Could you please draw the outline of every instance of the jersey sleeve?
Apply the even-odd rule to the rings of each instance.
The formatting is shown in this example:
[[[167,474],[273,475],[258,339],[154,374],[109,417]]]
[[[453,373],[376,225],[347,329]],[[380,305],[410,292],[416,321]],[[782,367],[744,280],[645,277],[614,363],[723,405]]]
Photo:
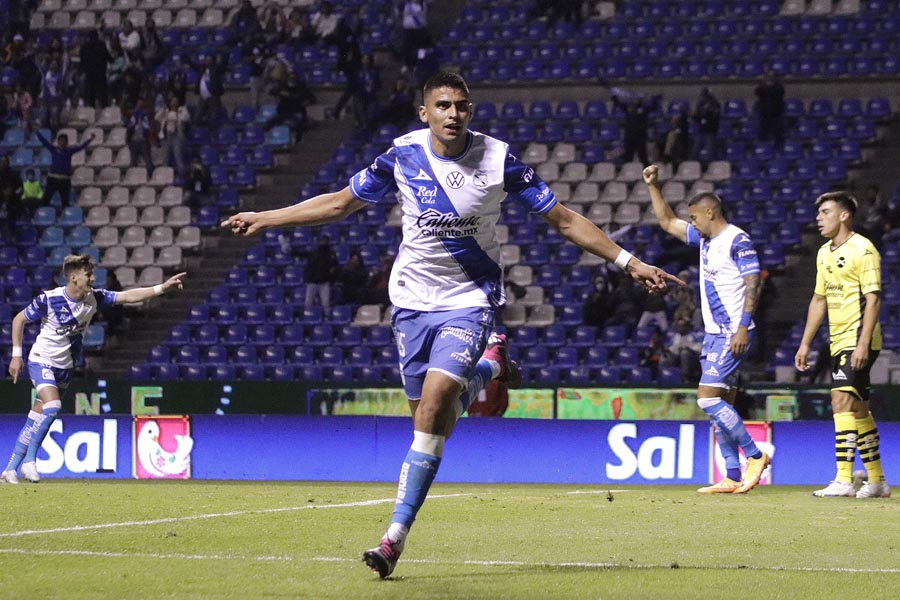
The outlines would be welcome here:
[[[826,294],[824,277],[822,271],[822,262],[817,254],[816,262],[817,266],[816,275],[816,279],[814,291],[814,294],[821,296],[825,296]],[[818,253],[821,254],[821,251]]]
[[[40,293],[25,309],[25,316],[27,321],[37,321],[48,315],[48,303],[45,293]]]
[[[377,157],[371,165],[355,174],[350,180],[349,185],[353,195],[363,201],[373,203],[384,203],[387,195],[398,192],[394,172],[397,156],[394,147]]]
[[[741,233],[734,238],[732,243],[731,256],[736,265],[741,276],[751,275],[760,272],[760,266],[756,250],[749,237],[746,233]]]
[[[504,190],[510,195],[525,205],[531,213],[546,214],[557,202],[554,194],[547,184],[536,174],[533,168],[527,165],[511,154],[507,154],[504,169]]]
[[[862,294],[877,292],[881,292],[881,287],[880,256],[877,250],[872,246],[867,246],[863,250],[859,260],[858,268],[860,289]]]
[[[686,236],[685,243],[690,246],[700,246],[701,238],[700,234],[696,227],[690,223],[686,223]]]
[[[111,291],[104,289],[94,289],[93,294],[99,308],[105,308],[114,305],[118,296],[118,292]]]

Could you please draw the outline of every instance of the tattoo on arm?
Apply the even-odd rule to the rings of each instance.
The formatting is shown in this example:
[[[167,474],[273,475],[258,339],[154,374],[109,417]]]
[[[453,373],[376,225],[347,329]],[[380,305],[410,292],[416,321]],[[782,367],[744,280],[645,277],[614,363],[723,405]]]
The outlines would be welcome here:
[[[757,308],[761,290],[761,286],[760,275],[758,273],[744,276],[745,288],[746,289],[743,310],[743,312],[753,314]]]

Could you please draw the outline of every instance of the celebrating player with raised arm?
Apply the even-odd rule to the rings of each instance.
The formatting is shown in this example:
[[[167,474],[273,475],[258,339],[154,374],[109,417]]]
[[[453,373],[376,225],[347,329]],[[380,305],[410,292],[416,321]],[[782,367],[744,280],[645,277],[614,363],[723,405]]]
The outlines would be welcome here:
[[[713,485],[698,489],[698,493],[746,493],[758,484],[763,471],[770,462],[769,456],[759,449],[748,433],[740,416],[732,406],[737,389],[735,385],[740,364],[754,338],[752,315],[758,303],[760,288],[760,270],[757,254],[749,237],[743,230],[726,221],[719,196],[711,192],[701,192],[689,200],[690,223],[678,218],[665,201],[659,186],[658,166],[652,165],[644,168],[643,177],[649,189],[653,209],[662,229],[687,244],[700,247],[701,302],[705,333],[700,359],[702,373],[698,388],[698,404],[713,420],[715,434],[726,465],[726,477]],[[743,449],[747,462],[746,472],[741,476],[739,448]]]
[[[389,292],[394,309],[392,321],[400,358],[404,386],[414,420],[414,438],[401,472],[398,495],[391,523],[379,546],[365,552],[364,561],[384,579],[393,571],[412,524],[439,467],[445,443],[460,415],[490,378],[508,380],[517,369],[507,355],[505,335],[491,334],[496,311],[505,303],[500,248],[495,231],[502,201],[509,196],[554,226],[564,237],[590,252],[614,262],[653,293],[664,290],[668,282],[682,283],[675,277],[630,255],[584,217],[562,206],[535,171],[510,154],[506,143],[468,129],[473,109],[466,82],[457,74],[440,72],[425,82],[419,117],[428,127],[400,136],[372,165],[353,176],[349,186],[281,209],[257,213],[239,213],[221,224],[241,235],[252,235],[270,227],[317,225],[337,221],[370,204],[399,202],[402,209],[402,242],[390,277]]]
[[[28,357],[28,372],[38,396],[16,441],[14,450],[7,466],[0,476],[0,482],[18,484],[17,470],[21,467],[21,473],[28,481],[36,482],[40,479],[36,466],[36,454],[61,408],[61,391],[68,387],[76,361],[81,351],[83,335],[98,309],[109,305],[140,302],[182,287],[182,279],[187,273],[179,273],[161,284],[119,292],[93,288],[94,266],[90,255],[71,255],[64,258],[63,271],[66,281],[65,285],[42,293],[14,317],[12,325],[12,356],[8,371],[15,384],[25,364],[22,355],[25,322],[41,320],[41,329]]]

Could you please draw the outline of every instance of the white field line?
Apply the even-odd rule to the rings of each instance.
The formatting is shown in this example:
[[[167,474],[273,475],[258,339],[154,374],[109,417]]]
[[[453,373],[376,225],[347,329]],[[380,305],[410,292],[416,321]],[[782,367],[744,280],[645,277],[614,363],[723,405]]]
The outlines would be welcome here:
[[[633,492],[638,490],[618,489],[612,489],[608,490],[579,490],[567,492],[568,495],[590,495],[616,493],[620,493]]]
[[[448,561],[429,559],[401,559],[401,563],[444,565],[455,564],[478,566],[510,566],[528,568],[570,568],[608,570],[635,570],[664,569],[677,570],[681,569],[696,570],[739,570],[785,572],[843,573],[856,574],[889,574],[900,573],[900,568],[807,567],[798,567],[778,565],[692,565],[650,564],[587,562],[549,562],[503,561],[496,560],[488,561],[469,560],[457,561]],[[356,562],[355,559],[332,557],[312,557],[307,560],[322,562]]]
[[[307,504],[299,506],[264,509],[253,509],[227,512],[164,518],[148,520],[107,523],[43,529],[25,530],[13,532],[0,533],[0,538],[7,538],[49,534],[127,527],[142,526],[191,521],[250,515],[257,515],[315,509],[328,509],[370,506],[395,502],[395,497],[335,504]],[[472,495],[460,493],[428,496],[429,499],[452,498]]]
[[[493,560],[489,561],[470,560],[458,561],[446,561],[430,559],[404,559],[402,563],[433,565],[462,565],[492,567],[507,567],[564,569],[568,568],[606,570],[688,569],[693,570],[743,570],[777,572],[798,572],[860,574],[891,574],[900,573],[900,568],[796,567],[773,565],[752,566],[746,565],[680,565],[676,568],[671,565],[659,564],[650,564],[587,562],[538,562]],[[289,556],[220,555],[107,552],[68,550],[10,549],[0,549],[0,554],[10,554],[28,556],[84,556],[104,558],[128,558],[220,561],[221,560],[237,560],[265,562],[288,562],[301,559]],[[344,557],[312,557],[302,559],[317,562],[344,563],[357,563],[362,561],[357,559]]]
[[[294,557],[287,556],[224,555],[172,554],[148,553],[138,553],[103,551],[57,550],[45,550],[10,548],[0,549],[0,555],[5,554],[33,556],[79,556],[109,558],[136,558],[190,560],[234,560],[264,562],[285,562],[294,560]]]

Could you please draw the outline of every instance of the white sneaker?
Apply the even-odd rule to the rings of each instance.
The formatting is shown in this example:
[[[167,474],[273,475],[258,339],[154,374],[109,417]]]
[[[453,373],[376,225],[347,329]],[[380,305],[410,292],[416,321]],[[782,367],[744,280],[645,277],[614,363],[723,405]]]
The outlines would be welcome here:
[[[856,494],[856,498],[889,498],[891,495],[890,485],[885,481],[877,482],[866,481]]]
[[[852,497],[857,496],[852,482],[848,482],[832,481],[824,488],[813,492],[813,496],[818,497]]]
[[[40,477],[37,471],[35,461],[28,462],[22,463],[21,468],[21,472],[24,478],[29,481],[35,483],[40,482]]]
[[[4,470],[0,476],[0,482],[11,484],[18,484],[19,482],[15,471],[11,470]]]

